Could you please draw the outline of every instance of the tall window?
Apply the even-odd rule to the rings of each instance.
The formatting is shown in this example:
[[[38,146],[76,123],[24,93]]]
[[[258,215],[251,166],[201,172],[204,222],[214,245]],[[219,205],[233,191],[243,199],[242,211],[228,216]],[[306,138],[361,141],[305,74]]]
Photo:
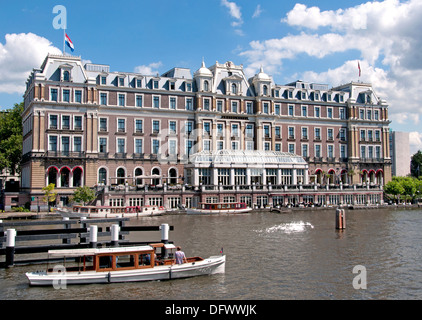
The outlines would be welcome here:
[[[107,118],[100,118],[100,131],[102,132],[106,132],[107,130]]]
[[[80,137],[74,137],[73,140],[73,151],[76,152],[81,152],[82,150],[82,138]]]
[[[142,107],[143,100],[142,97],[143,99],[142,95],[136,95],[136,106],[138,107]]]
[[[152,142],[152,153],[154,154],[158,154],[159,150],[159,140],[157,139],[153,139]]]
[[[58,89],[56,89],[52,88],[50,91],[50,100],[52,101],[56,101],[57,103],[58,99]]]
[[[49,118],[49,128],[52,129],[57,129],[57,117],[58,119],[57,115],[50,115]]]
[[[61,149],[64,154],[68,154],[70,150],[70,141],[69,137],[63,136],[61,140],[62,140],[62,144]]]
[[[118,138],[117,141],[117,152],[120,153],[125,153],[125,139],[123,138]]]
[[[118,119],[118,132],[125,132],[125,119]]]
[[[143,120],[139,119],[135,120],[135,132],[138,133],[142,133],[143,131]]]
[[[158,120],[153,120],[153,133],[158,134],[160,130],[160,124]]]
[[[136,154],[142,154],[143,152],[143,148],[142,141],[143,143],[142,139],[135,139],[135,150],[134,150]]]
[[[49,139],[49,151],[57,151],[57,136],[50,136]]]
[[[70,90],[66,89],[64,89],[63,92],[63,96],[62,98],[64,102],[70,102]]]
[[[119,102],[119,106],[125,106],[125,95],[123,94],[119,94],[118,96]]]

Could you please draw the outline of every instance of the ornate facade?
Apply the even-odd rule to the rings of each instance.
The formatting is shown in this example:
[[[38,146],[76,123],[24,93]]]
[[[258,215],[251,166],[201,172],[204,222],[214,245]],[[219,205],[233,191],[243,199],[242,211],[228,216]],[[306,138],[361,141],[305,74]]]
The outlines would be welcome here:
[[[65,204],[76,187],[81,185],[96,186],[107,191],[102,196],[103,201],[110,204],[142,204],[157,202],[173,207],[177,204],[192,205],[192,201],[218,201],[233,195],[223,195],[220,191],[234,189],[237,181],[242,181],[252,193],[253,188],[267,192],[267,200],[261,203],[275,204],[268,190],[282,190],[287,198],[289,188],[312,190],[312,202],[317,202],[316,190],[324,185],[323,190],[341,186],[341,191],[354,184],[355,197],[359,188],[378,190],[376,201],[382,201],[379,187],[391,179],[391,162],[389,154],[389,124],[387,103],[378,97],[369,83],[351,83],[333,88],[326,85],[298,81],[285,85],[279,85],[261,69],[254,77],[247,79],[242,67],[231,62],[217,63],[207,69],[204,62],[194,74],[187,68],[174,68],[161,75],[147,75],[124,72],[111,72],[109,66],[82,62],[78,57],[48,55],[39,70],[35,68],[28,79],[23,116],[23,145],[22,190],[34,206],[45,184],[54,183],[59,194],[59,201]],[[289,163],[261,163],[255,167],[243,162],[245,153],[267,159],[283,157],[299,160],[300,165]],[[197,160],[223,155],[226,151],[234,160],[223,167],[211,162]],[[243,195],[251,204],[258,202],[256,193]],[[296,193],[295,202],[303,202],[303,195]],[[173,195],[183,188],[183,195]],[[210,193],[218,190],[218,196]],[[240,202],[239,194],[234,199]],[[350,202],[342,199],[334,201]]]

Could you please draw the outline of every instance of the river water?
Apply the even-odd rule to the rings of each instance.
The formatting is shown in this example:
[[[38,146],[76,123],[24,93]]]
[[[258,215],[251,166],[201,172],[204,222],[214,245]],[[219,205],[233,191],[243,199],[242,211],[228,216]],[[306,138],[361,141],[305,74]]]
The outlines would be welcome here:
[[[53,300],[87,299],[126,300],[165,299],[188,300],[300,299],[323,300],[336,299],[422,299],[422,210],[379,209],[367,210],[346,210],[346,229],[341,231],[335,229],[335,209],[312,211],[298,211],[288,214],[254,212],[249,214],[204,216],[184,215],[173,215],[129,220],[125,225],[160,225],[164,223],[174,226],[174,231],[170,231],[170,240],[181,246],[187,256],[209,256],[219,254],[222,247],[227,260],[225,274],[167,281],[162,281],[116,284],[69,286],[64,290],[45,287],[29,287],[24,272],[43,269],[40,265],[20,266],[0,270],[0,300],[18,299]],[[132,232],[129,241],[160,240],[160,231],[148,232]],[[356,289],[353,284],[357,277],[361,288]],[[352,273],[356,266],[361,269]],[[366,283],[366,290],[361,287]]]

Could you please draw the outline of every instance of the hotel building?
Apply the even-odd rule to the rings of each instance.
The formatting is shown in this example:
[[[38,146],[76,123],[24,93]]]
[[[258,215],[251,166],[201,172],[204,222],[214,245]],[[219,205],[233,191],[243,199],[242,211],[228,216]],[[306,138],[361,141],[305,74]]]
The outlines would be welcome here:
[[[354,82],[333,88],[327,85],[297,81],[281,86],[262,70],[250,79],[245,76],[242,66],[231,62],[217,63],[207,69],[204,62],[193,75],[189,69],[176,67],[161,75],[147,75],[129,72],[113,72],[108,65],[83,63],[80,57],[48,55],[39,69],[34,69],[27,81],[27,88],[24,96],[23,135],[22,191],[33,210],[44,186],[54,182],[59,196],[57,201],[65,205],[77,186],[96,186],[98,199],[107,205],[130,205],[159,204],[174,208],[178,205],[192,206],[199,202],[244,201],[251,205],[270,205],[307,202],[336,205],[345,203],[362,204],[382,202],[382,185],[391,180],[391,161],[389,153],[389,123],[387,102],[378,97],[370,84]]]

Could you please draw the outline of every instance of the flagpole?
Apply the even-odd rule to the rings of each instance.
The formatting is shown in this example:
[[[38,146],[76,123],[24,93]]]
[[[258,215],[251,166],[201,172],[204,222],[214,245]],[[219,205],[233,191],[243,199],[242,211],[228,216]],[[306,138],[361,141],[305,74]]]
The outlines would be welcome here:
[[[63,41],[63,56],[65,56],[65,50],[66,36],[66,29],[62,29],[64,30],[63,38],[64,36]]]

